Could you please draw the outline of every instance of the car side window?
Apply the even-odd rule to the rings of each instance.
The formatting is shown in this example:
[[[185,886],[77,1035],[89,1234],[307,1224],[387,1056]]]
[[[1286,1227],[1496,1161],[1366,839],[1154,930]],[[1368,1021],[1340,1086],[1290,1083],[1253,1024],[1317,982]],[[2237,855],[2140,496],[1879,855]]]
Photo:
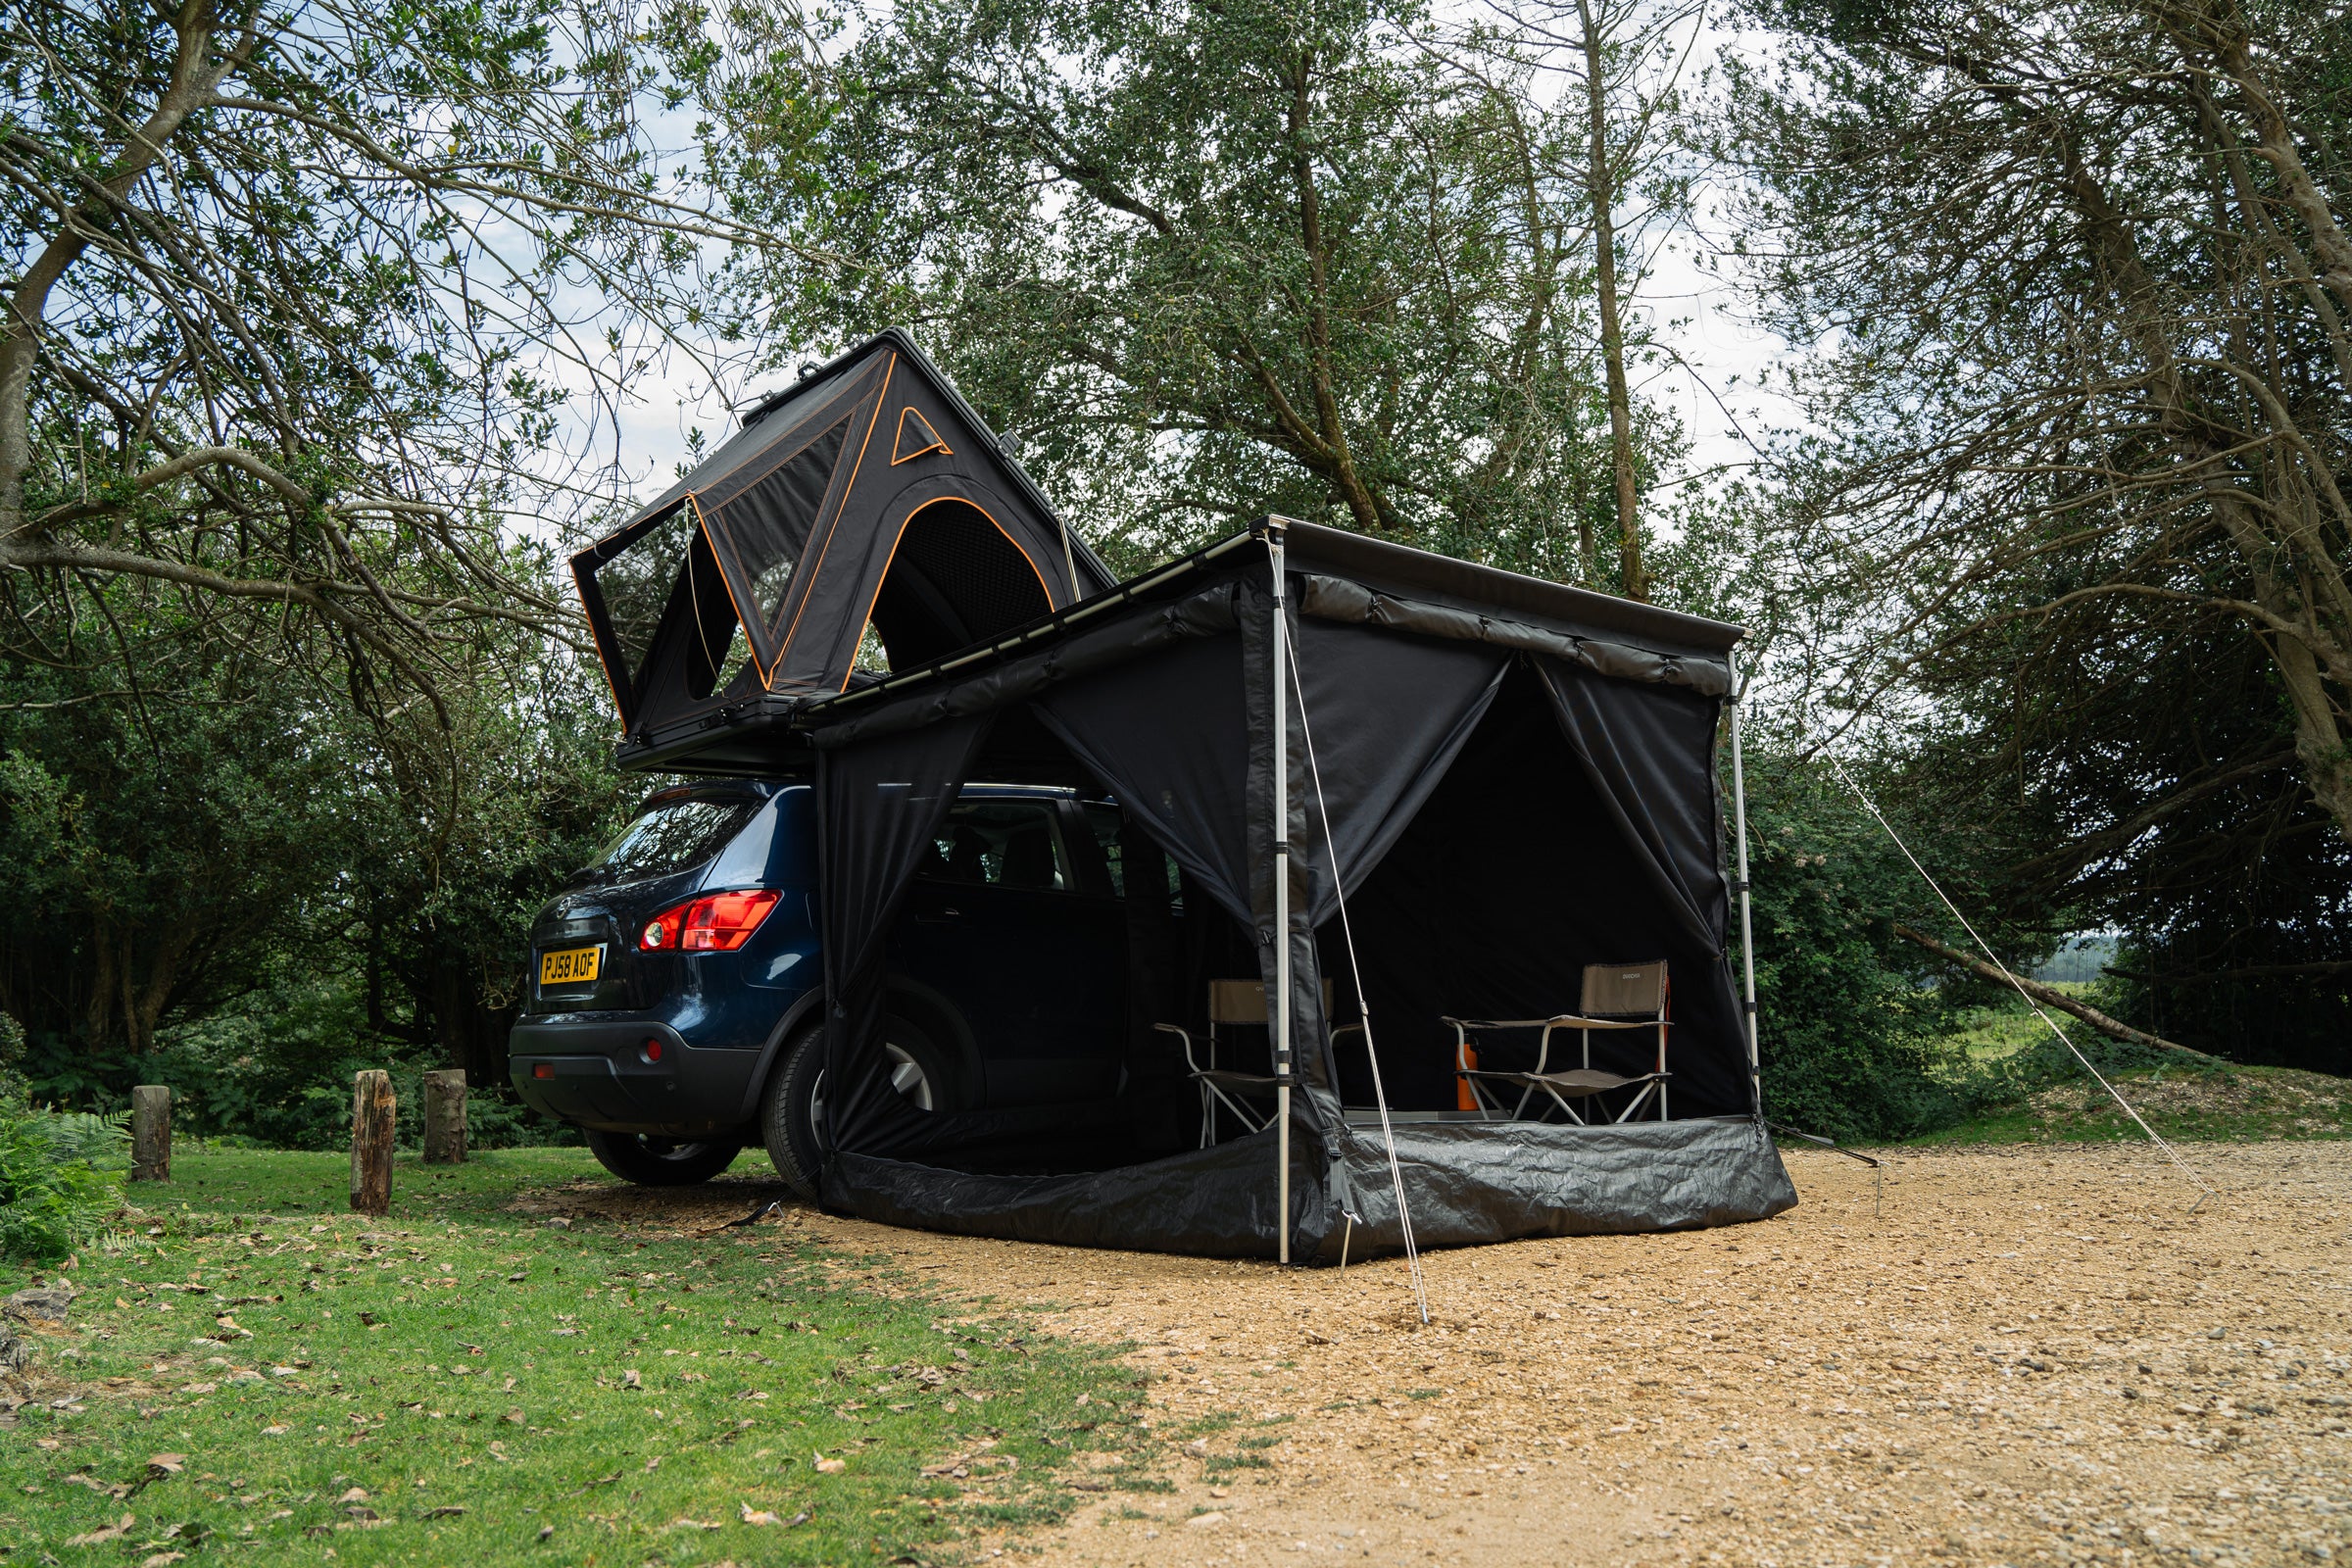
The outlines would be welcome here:
[[[1072,885],[1067,858],[1060,840],[1054,808],[1050,803],[1015,801],[966,801],[953,807],[934,839],[930,856],[920,874],[933,879],[1039,891],[1067,891]]]
[[[1118,806],[1105,802],[1086,802],[1083,806],[1084,813],[1104,860],[1113,896],[1120,899],[1126,896],[1124,858],[1120,841],[1121,813]]]

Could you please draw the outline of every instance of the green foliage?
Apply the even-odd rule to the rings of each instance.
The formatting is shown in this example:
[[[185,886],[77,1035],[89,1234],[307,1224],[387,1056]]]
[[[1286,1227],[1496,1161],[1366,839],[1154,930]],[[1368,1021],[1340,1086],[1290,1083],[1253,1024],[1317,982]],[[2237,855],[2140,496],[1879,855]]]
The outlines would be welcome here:
[[[1770,31],[1768,46],[1727,52],[1715,122],[1734,235],[1760,316],[1789,342],[1809,345],[1783,384],[1804,419],[1766,452],[1766,592],[1803,640],[1806,676],[1893,716],[1912,737],[1901,772],[1924,816],[1976,823],[1995,837],[1995,902],[2121,931],[2137,953],[2124,1016],[2187,1045],[2262,1061],[2352,1068],[2352,511],[2346,511],[2352,372],[2343,274],[2320,286],[2352,188],[2352,18],[2341,7],[2099,3],[2064,8],[2002,0],[1946,8],[1864,0],[1740,0],[1735,22]]]
[[[116,1153],[126,1136],[117,1119],[51,1115],[30,1105],[19,1095],[0,1094],[0,1259],[37,1263],[58,1263],[101,1231],[105,1221],[121,1204],[120,1173],[100,1170],[95,1162]]]
[[[1900,857],[1820,763],[1767,752],[1749,755],[1747,774],[1761,1059],[1766,1116],[1774,1123],[1839,1139],[1882,1140],[1914,1135],[1958,1119],[1962,1102],[1937,1074],[1936,1039],[1945,1020],[1942,993],[1922,984],[1920,955],[1890,930],[1896,918],[1914,918],[1929,895]]]
[[[520,989],[523,931],[549,888],[589,856],[646,785],[609,770],[601,689],[567,650],[509,625],[448,650],[451,689],[438,705],[357,710],[324,683],[350,671],[289,664],[227,637],[174,596],[123,581],[74,596],[19,598],[16,609],[57,660],[0,652],[0,1006],[26,1026],[34,1049],[27,1070],[42,1095],[81,1106],[120,1103],[133,1081],[168,1083],[180,1094],[188,1128],[318,1146],[347,1114],[352,1070],[387,1064],[408,1075],[455,1063],[480,1085],[503,1080],[505,1038]],[[489,1137],[539,1137],[510,1102],[485,1102]],[[120,647],[139,672],[136,696],[123,692]],[[519,550],[509,565],[545,572],[544,555]]]
[[[890,322],[912,322],[990,420],[1018,431],[1039,476],[1120,564],[1138,565],[1274,510],[1580,582],[1608,582],[1614,520],[1581,117],[1532,89],[1526,63],[1459,39],[1436,48],[1427,7],[1376,0],[1310,8],[1250,0],[1223,6],[1074,5],[1055,0],[895,4],[820,65],[795,12],[735,8],[680,61],[711,114],[705,139],[720,182],[772,228],[861,265],[815,288],[800,268],[746,278],[795,339],[841,341]],[[1637,405],[1637,477],[1646,487],[1681,447],[1670,413]]]

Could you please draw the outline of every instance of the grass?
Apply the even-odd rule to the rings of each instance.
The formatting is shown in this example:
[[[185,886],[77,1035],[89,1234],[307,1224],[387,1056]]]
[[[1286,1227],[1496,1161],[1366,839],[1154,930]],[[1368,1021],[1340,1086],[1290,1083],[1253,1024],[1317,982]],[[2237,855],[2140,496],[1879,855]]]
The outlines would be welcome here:
[[[2352,1137],[2352,1080],[2289,1069],[2188,1060],[2157,1066],[2108,1070],[2108,1079],[2148,1125],[2168,1140],[2196,1142],[2335,1139]],[[2079,1070],[2075,1077],[2046,1086],[1951,1128],[1909,1141],[1915,1146],[1936,1147],[2138,1140],[2146,1135],[2104,1089]]]
[[[2013,994],[1999,1003],[1972,1007],[1962,1013],[1958,1025],[1943,1036],[1943,1045],[1974,1064],[2001,1059],[2049,1040],[2047,1027]],[[2053,984],[2052,989],[2096,1004],[2105,1000],[2097,984],[2077,982]]]
[[[771,1223],[698,1238],[633,1237],[588,1221],[561,1230],[512,1206],[518,1191],[597,1174],[582,1151],[495,1152],[455,1170],[401,1165],[392,1216],[368,1221],[344,1209],[347,1163],[340,1155],[252,1152],[178,1152],[172,1184],[134,1189],[138,1223],[81,1256],[69,1327],[41,1337],[37,1394],[0,1440],[0,1556],[91,1564],[319,1563],[652,1565],[937,1562],[969,1558],[983,1542],[1061,1518],[1106,1463],[1143,1452],[1142,1391],[1108,1353],[1034,1336],[1018,1318],[948,1303],[885,1265],[798,1244]],[[841,1264],[883,1268],[876,1291],[837,1279]]]
[[[2125,1141],[2145,1138],[2139,1126],[2080,1065],[2022,1000],[2011,998],[1964,1009],[1939,1041],[1937,1076],[1962,1103],[1983,1107],[1962,1122],[1906,1140],[1913,1147],[1937,1147]],[[2298,1070],[2254,1066],[2115,1044],[2079,1021],[2059,1020],[2147,1123],[2166,1138],[2186,1141],[2261,1141],[2352,1138],[2352,1080]],[[2112,1009],[2115,1002],[2095,983],[2061,983],[2054,988]]]

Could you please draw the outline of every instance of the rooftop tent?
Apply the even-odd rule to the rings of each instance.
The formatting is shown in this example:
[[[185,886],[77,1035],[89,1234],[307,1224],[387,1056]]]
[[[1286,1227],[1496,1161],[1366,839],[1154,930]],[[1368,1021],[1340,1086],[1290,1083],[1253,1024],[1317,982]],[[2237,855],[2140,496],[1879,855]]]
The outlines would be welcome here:
[[[702,733],[712,718],[780,700],[785,709],[851,685],[870,634],[893,668],[917,665],[1054,612],[1112,586],[1109,570],[1070,532],[966,404],[904,334],[892,330],[853,350],[750,411],[741,429],[662,496],[571,562],[630,748]]]
[[[697,765],[707,754],[816,768],[829,994],[826,1201],[873,1219],[1024,1239],[1229,1255],[1323,1257],[1402,1244],[1382,1131],[1365,1113],[1373,1057],[1344,1025],[1371,1020],[1416,1236],[1425,1245],[1724,1223],[1778,1213],[1795,1198],[1758,1113],[1755,1079],[1729,965],[1714,749],[1737,628],[1467,564],[1334,530],[1275,521],[976,649],[663,750],[662,766]],[[892,1091],[882,1043],[889,946],[917,874],[966,780],[1064,784],[1117,803],[1125,883],[1127,1033],[1097,1045],[1121,1062],[1115,1093],[1042,1109],[920,1110]],[[1671,1118],[1600,1126],[1478,1119],[1459,1107],[1447,1015],[1529,1018],[1575,1010],[1583,965],[1667,960],[1672,983]],[[1286,974],[1296,1082],[1288,1124],[1200,1147],[1190,1082],[1153,1020],[1200,1027],[1206,980],[1255,976],[1272,990]],[[1592,1065],[1637,1070],[1636,1050],[1599,1035]],[[1285,551],[1277,639],[1276,547]]]

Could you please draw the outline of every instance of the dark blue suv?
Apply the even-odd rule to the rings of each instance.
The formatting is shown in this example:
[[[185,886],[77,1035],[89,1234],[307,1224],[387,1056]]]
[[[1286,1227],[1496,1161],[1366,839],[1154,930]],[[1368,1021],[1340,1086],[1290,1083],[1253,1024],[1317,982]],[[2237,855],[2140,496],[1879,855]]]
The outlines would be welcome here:
[[[584,1129],[598,1160],[624,1180],[658,1186],[701,1182],[726,1168],[746,1143],[762,1143],[785,1180],[812,1197],[823,1088],[822,989],[813,791],[806,782],[704,781],[654,794],[625,832],[543,909],[532,928],[528,991],[509,1047],[512,1081],[532,1107]],[[1065,790],[967,784],[938,834],[890,941],[888,1047],[898,1092],[923,1110],[1034,1107],[1107,1098],[1122,1089],[1126,929],[1118,897],[1118,808]]]

